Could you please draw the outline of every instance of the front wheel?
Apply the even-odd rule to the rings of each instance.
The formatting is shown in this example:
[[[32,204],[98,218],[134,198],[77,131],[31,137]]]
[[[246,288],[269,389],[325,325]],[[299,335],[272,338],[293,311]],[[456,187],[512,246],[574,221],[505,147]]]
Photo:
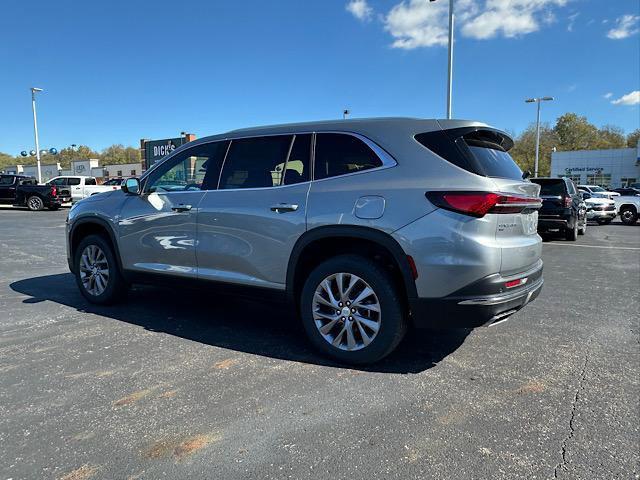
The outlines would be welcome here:
[[[341,362],[355,364],[369,364],[380,360],[392,352],[404,336],[407,326],[404,304],[390,275],[380,266],[367,258],[355,255],[342,255],[323,262],[308,275],[302,291],[300,306],[303,325],[308,336],[316,348],[325,354]]]
[[[76,282],[83,296],[90,302],[96,304],[108,304],[113,303],[123,297],[127,289],[126,283],[120,272],[114,252],[109,242],[99,235],[89,235],[81,241],[76,250],[74,260]]]
[[[620,211],[620,217],[622,222],[627,225],[634,225],[638,219],[638,213],[634,208],[630,207],[623,207]]]

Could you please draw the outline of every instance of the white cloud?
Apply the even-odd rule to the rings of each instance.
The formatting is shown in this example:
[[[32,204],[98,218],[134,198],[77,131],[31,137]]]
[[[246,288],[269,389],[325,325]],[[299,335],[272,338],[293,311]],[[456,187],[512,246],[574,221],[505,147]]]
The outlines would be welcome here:
[[[575,21],[580,14],[576,12],[570,15],[569,14],[568,20],[569,18],[569,22],[567,26],[567,31],[572,32],[573,32]]]
[[[352,0],[345,6],[346,10],[352,14],[358,19],[362,21],[367,21],[371,19],[373,13],[373,9],[369,6],[366,0]]]
[[[640,104],[640,90],[636,90],[629,93],[615,100],[611,101],[612,104],[617,105],[636,105]]]
[[[609,99],[613,97],[613,93],[611,92],[609,92],[605,94],[602,96],[606,99]]]
[[[541,26],[555,22],[553,9],[566,5],[569,0],[457,0],[455,4],[457,24],[464,36],[476,39],[488,39],[500,36],[510,38],[522,36],[539,30]],[[425,0],[404,0],[395,5],[383,19],[385,30],[389,32],[394,40],[391,47],[406,49],[448,45],[448,2],[444,0],[433,2]],[[570,17],[571,21],[575,20],[575,16]]]
[[[614,27],[607,32],[607,37],[611,39],[623,39],[638,33],[640,29],[638,25],[640,22],[640,16],[627,14],[622,16],[617,19]]]

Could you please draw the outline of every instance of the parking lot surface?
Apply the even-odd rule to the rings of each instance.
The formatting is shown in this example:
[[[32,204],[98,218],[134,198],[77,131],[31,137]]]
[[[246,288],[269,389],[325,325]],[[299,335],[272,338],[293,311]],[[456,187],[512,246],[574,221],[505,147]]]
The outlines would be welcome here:
[[[290,308],[268,302],[220,296],[212,292],[136,287],[126,303],[111,307],[90,306],[79,293],[66,266],[64,243],[65,210],[36,212],[7,208],[0,209],[0,479],[129,479],[434,478],[572,478],[640,478],[640,351],[639,340],[640,226],[626,227],[617,220],[609,226],[590,225],[586,235],[573,242],[554,239],[544,243],[545,285],[540,298],[503,324],[473,331],[411,332],[395,354],[377,365],[357,370],[328,362],[311,349]]]

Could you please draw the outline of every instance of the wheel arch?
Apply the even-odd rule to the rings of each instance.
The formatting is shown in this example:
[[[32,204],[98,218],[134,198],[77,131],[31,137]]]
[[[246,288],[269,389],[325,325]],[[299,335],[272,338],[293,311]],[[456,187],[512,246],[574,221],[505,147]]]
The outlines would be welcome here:
[[[288,262],[286,281],[286,292],[289,300],[296,302],[298,297],[297,293],[301,290],[305,271],[311,266],[316,265],[330,255],[318,258],[314,256],[315,261],[310,260],[310,255],[314,255],[320,249],[333,246],[338,241],[342,242],[347,241],[351,249],[360,241],[364,245],[385,251],[398,269],[401,291],[407,299],[417,297],[417,290],[411,267],[407,256],[397,241],[385,232],[369,227],[342,225],[317,227],[308,231],[300,237],[294,246]],[[336,255],[344,252],[337,250]],[[359,253],[357,250],[351,253]]]
[[[90,218],[81,218],[74,222],[73,226],[69,234],[69,249],[72,259],[75,258],[76,249],[79,244],[86,236],[94,234],[101,235],[110,243],[119,266],[121,273],[123,270],[115,233],[111,225],[105,220],[98,217],[92,217]]]

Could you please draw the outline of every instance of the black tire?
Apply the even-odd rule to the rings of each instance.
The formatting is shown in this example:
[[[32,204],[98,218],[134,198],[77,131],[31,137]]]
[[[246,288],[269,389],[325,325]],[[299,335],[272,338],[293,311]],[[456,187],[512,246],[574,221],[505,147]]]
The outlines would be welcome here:
[[[26,204],[27,208],[32,211],[39,211],[43,210],[44,206],[44,204],[43,199],[36,195],[33,195],[27,198]]]
[[[638,214],[636,210],[632,207],[622,207],[619,214],[622,222],[626,225],[633,225],[637,222],[638,218]]]
[[[407,329],[406,310],[398,289],[390,274],[372,260],[356,255],[341,255],[323,262],[312,271],[306,280],[301,294],[300,309],[304,328],[312,344],[324,354],[340,362],[352,364],[370,364],[380,360],[392,352],[401,341]],[[327,277],[340,272],[355,275],[368,284],[377,298],[380,310],[378,319],[379,325],[377,332],[369,343],[357,350],[344,350],[332,345],[320,332],[314,319],[313,304],[316,290]],[[364,344],[363,337],[357,328],[364,328],[354,320],[352,324],[354,335],[360,339],[360,343]],[[347,322],[342,322],[336,313],[336,329],[340,330],[345,328]],[[356,287],[364,284],[360,283],[353,287],[357,295]],[[337,332],[333,338],[341,336]],[[340,317],[347,321],[351,318]]]
[[[578,222],[576,218],[574,221],[574,227],[565,229],[565,239],[568,241],[575,241],[577,240],[578,232]]]
[[[59,209],[59,206],[57,205],[52,205],[48,207],[49,210],[54,211],[55,211]]]
[[[578,229],[578,235],[584,235],[586,234],[587,226],[587,220],[585,219],[582,227]]]
[[[102,305],[112,304],[124,298],[127,292],[128,286],[121,274],[117,260],[110,242],[100,235],[90,235],[81,240],[74,253],[74,267],[76,283],[83,296],[91,303]],[[108,279],[103,292],[97,295],[89,292],[83,283],[81,272],[80,264],[83,253],[88,246],[97,246],[104,254],[109,272]]]

